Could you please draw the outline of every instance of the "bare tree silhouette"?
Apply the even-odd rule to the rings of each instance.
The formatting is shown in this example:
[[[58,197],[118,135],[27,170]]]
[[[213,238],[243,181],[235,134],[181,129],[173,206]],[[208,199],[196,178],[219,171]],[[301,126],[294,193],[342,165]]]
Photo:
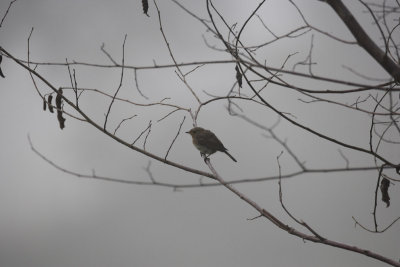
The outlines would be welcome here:
[[[341,0],[321,0],[321,5],[330,6],[338,20],[337,27],[346,32],[347,36],[331,32],[310,22],[302,7],[293,0],[288,1],[296,13],[299,22],[294,28],[290,25],[278,30],[262,15],[262,9],[273,8],[266,0],[254,5],[252,11],[242,23],[233,22],[222,6],[210,0],[204,2],[208,17],[202,17],[178,1],[172,1],[192,19],[202,24],[206,33],[203,38],[210,51],[222,54],[221,59],[179,62],[164,25],[165,17],[156,2],[142,1],[143,7],[144,19],[157,20],[162,38],[172,63],[137,66],[126,63],[125,52],[129,45],[126,34],[122,40],[121,59],[116,59],[103,43],[101,51],[111,63],[107,64],[74,61],[56,62],[39,62],[31,59],[31,38],[34,34],[33,27],[28,37],[27,60],[13,54],[7,47],[0,46],[1,56],[9,59],[29,73],[33,86],[43,101],[43,110],[56,111],[60,129],[67,128],[70,120],[82,121],[115,141],[117,145],[122,145],[153,160],[164,163],[166,168],[177,168],[209,179],[178,184],[152,175],[150,162],[145,169],[150,179],[146,182],[75,172],[52,161],[37,149],[29,138],[32,150],[44,160],[59,170],[81,178],[95,179],[118,183],[170,187],[176,189],[203,187],[223,186],[260,213],[256,218],[269,220],[278,228],[302,239],[342,249],[370,257],[393,266],[400,266],[400,262],[375,252],[337,241],[318,232],[315,227],[293,215],[285,203],[281,180],[313,174],[339,173],[343,175],[358,172],[376,172],[375,192],[370,193],[374,203],[372,216],[373,228],[368,228],[366,223],[353,217],[354,223],[369,232],[382,233],[399,221],[399,214],[387,225],[378,224],[377,208],[380,197],[387,207],[397,209],[398,203],[390,203],[391,187],[400,181],[400,161],[395,151],[399,151],[400,143],[399,104],[400,63],[399,24],[400,5],[398,1],[359,2],[359,6],[369,17],[369,24],[364,25]],[[182,137],[183,127],[190,117],[192,126],[197,126],[199,117],[211,104],[226,105],[226,112],[238,122],[263,133],[265,138],[273,140],[283,151],[275,156],[276,162],[269,163],[279,171],[272,175],[252,178],[252,170],[248,170],[249,177],[237,179],[228,179],[219,175],[210,159],[204,159],[210,172],[199,170],[168,158],[173,153],[176,140]],[[292,107],[293,100],[318,114],[318,109],[334,107],[340,108],[349,116],[362,114],[365,119],[360,125],[368,139],[368,143],[365,147],[342,136],[350,135],[352,129],[340,128],[341,135],[309,123]],[[352,75],[355,79],[349,80],[336,72],[333,66],[326,68],[318,66],[318,49],[326,49],[325,54],[330,54],[329,48],[318,47],[317,38],[340,45],[342,49],[365,51],[378,67],[385,70],[373,78],[354,67],[342,65],[340,70]],[[339,154],[345,164],[342,168],[328,162],[317,167],[307,167],[314,164],[306,161],[303,154],[296,151],[279,131],[280,126],[293,131],[304,131],[317,142],[322,140],[334,146],[337,150],[325,152]],[[140,85],[138,78],[141,72],[150,70],[157,79],[157,72],[164,69],[174,69],[176,78],[184,85],[193,102],[185,104],[173,98],[152,99]],[[283,213],[291,218],[290,222],[284,221],[238,189],[234,185],[256,183],[272,180],[279,182],[279,200]],[[216,64],[229,66],[232,70],[232,76],[228,88],[217,95],[201,90],[199,85],[191,81],[191,75]],[[88,88],[79,86],[79,67],[120,72],[120,79],[116,88]],[[178,113],[180,124],[169,121],[169,127],[176,129],[174,137],[166,141],[168,149],[162,153],[148,148],[149,138],[155,130],[154,125],[166,121]],[[66,69],[70,78],[70,84],[54,84],[47,74],[37,69],[42,66]],[[253,108],[268,111],[278,119],[270,125],[256,120],[246,111]],[[270,65],[268,55],[271,48],[276,46],[289,47],[285,52],[284,60],[277,65]],[[103,97],[102,107],[105,116],[92,116],[88,102],[92,96]],[[141,99],[127,96],[121,92],[127,86],[125,76],[128,71],[134,73],[133,85]],[[134,137],[119,133],[127,125],[134,125],[137,120],[144,120],[146,126]],[[123,105],[135,107],[138,112],[127,116],[118,112]],[[282,154],[296,166],[292,169],[286,170],[281,164]],[[308,52],[292,52],[303,41],[308,40]],[[370,165],[358,166],[353,163],[359,157],[369,158]],[[323,119],[327,125],[332,120],[341,120],[342,114],[331,114]],[[288,98],[284,107],[272,99],[271,91],[280,98]],[[141,118],[150,110],[157,111],[159,116],[148,120]],[[365,29],[372,25],[379,33],[380,37],[372,37]],[[1,21],[0,29],[9,14],[15,0],[10,4]],[[310,146],[310,153],[316,155],[321,152],[316,147]],[[248,156],[252,151],[241,151]],[[8,75],[0,70],[2,78]]]

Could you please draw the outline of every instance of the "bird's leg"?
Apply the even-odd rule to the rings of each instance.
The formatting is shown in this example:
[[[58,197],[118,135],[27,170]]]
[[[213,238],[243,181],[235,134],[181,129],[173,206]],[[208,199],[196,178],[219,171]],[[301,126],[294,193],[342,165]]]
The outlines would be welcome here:
[[[207,154],[200,152],[201,155],[204,159],[205,164],[208,159],[209,161],[209,156],[207,156]]]

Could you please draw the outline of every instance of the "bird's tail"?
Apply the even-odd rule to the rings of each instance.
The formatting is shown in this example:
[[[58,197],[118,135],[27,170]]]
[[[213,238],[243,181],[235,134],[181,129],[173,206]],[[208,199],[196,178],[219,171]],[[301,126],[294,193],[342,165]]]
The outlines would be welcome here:
[[[225,153],[235,162],[237,162],[237,160],[230,154],[226,151],[223,152]]]

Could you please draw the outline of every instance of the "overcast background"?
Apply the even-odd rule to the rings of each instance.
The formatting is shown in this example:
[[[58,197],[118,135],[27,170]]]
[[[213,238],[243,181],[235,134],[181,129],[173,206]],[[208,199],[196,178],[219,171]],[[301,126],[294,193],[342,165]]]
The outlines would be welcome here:
[[[122,146],[89,125],[67,117],[66,128],[60,131],[55,114],[42,111],[42,101],[36,92],[27,72],[3,56],[2,69],[7,79],[0,79],[0,266],[17,266],[244,266],[386,266],[382,263],[361,255],[322,245],[305,242],[282,231],[265,219],[247,220],[259,214],[230,192],[221,187],[187,189],[175,191],[170,188],[121,184],[90,179],[80,179],[55,169],[31,151],[27,138],[29,134],[36,148],[53,161],[70,170],[88,174],[95,170],[96,174],[130,180],[150,181],[145,169],[150,159]],[[28,37],[32,27],[31,60],[42,62],[62,62],[75,60],[85,62],[111,64],[100,48],[101,44],[120,63],[122,44],[126,33],[125,64],[139,66],[172,63],[160,32],[154,3],[150,2],[149,18],[142,14],[141,1],[69,0],[16,0],[0,31],[0,45],[19,58],[26,59]],[[371,234],[354,225],[352,215],[372,228],[373,193],[376,185],[377,171],[337,174],[318,174],[301,176],[283,181],[284,196],[287,206],[299,218],[306,221],[322,235],[334,240],[362,247],[395,259],[400,259],[400,228],[398,223],[384,234]],[[222,153],[213,155],[212,160],[220,174],[228,180],[261,177],[278,174],[276,158],[283,149],[271,139],[263,138],[262,132],[237,118],[227,115],[225,100],[208,105],[200,114],[198,124],[214,131],[237,160],[236,164]],[[267,98],[281,110],[294,113],[298,120],[340,140],[367,148],[369,119],[365,114],[351,113],[340,107],[323,104],[300,104],[299,96],[271,86]],[[165,32],[178,62],[230,59],[227,54],[211,50],[203,41],[203,33],[212,45],[222,46],[203,26],[171,1],[158,1]],[[131,143],[153,120],[153,127],[146,146],[149,151],[164,156],[182,120],[187,115],[182,130],[187,131],[193,126],[188,113],[178,112],[159,123],[154,122],[172,110],[167,108],[141,108],[119,103],[111,112],[109,126],[113,130],[124,117],[139,115],[120,127],[119,134]],[[316,74],[368,83],[340,67],[345,64],[373,77],[387,78],[386,74],[368,55],[356,46],[345,47],[324,37],[315,36],[314,60],[318,61]],[[345,167],[345,162],[335,146],[282,122],[276,131],[309,167]],[[171,69],[138,71],[138,81],[143,92],[153,102],[170,96],[170,102],[196,109],[196,101]],[[190,83],[203,101],[209,98],[203,91],[217,95],[227,95],[234,81],[234,64],[206,66],[190,75]],[[349,40],[353,40],[329,6],[319,1],[296,1],[313,24]],[[264,207],[292,225],[280,207],[277,180],[255,184],[237,185],[239,189]],[[267,5],[258,13],[277,32],[282,33],[301,22],[294,8],[285,1],[268,1]],[[300,52],[292,62],[304,60],[308,53],[311,37],[307,35],[299,39],[272,45],[257,56],[272,66],[279,67],[289,53]],[[77,67],[76,74],[79,86],[100,89],[113,93],[119,84],[120,70]],[[200,170],[208,171],[188,135],[181,134],[170,153],[169,159]],[[259,3],[252,1],[216,1],[216,5],[231,24],[238,21],[240,26]],[[156,180],[169,182],[198,183],[199,177],[151,160],[151,170]],[[109,99],[85,92],[82,97],[82,107],[101,124]],[[38,66],[38,71],[57,87],[70,85],[67,68]],[[392,206],[387,210],[384,203],[378,204],[378,218],[380,225],[385,226],[398,215],[399,196],[392,194]],[[278,119],[274,113],[258,106],[245,106],[247,115],[269,127]],[[133,72],[126,70],[121,95],[136,102],[147,103],[135,89]],[[255,21],[242,38],[250,45],[270,36]],[[373,36],[378,36],[369,18],[355,1],[345,1],[368,27],[367,31]],[[354,166],[372,166],[373,159],[341,148]],[[199,16],[206,18],[205,1],[180,1]],[[282,156],[282,172],[287,173],[297,169],[287,153]],[[398,149],[386,148],[385,155],[400,157]],[[0,15],[4,14],[10,2],[1,0]],[[38,83],[43,92],[50,92],[43,84]],[[137,144],[142,147],[143,138]],[[357,96],[347,102],[353,103]]]

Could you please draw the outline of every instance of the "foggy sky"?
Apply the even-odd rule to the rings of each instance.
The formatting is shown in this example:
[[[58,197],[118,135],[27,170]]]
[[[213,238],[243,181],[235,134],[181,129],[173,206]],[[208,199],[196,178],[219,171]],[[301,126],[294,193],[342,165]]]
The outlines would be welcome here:
[[[0,142],[0,266],[16,266],[66,266],[308,266],[387,266],[365,256],[322,245],[305,242],[282,231],[265,219],[248,220],[259,215],[256,211],[223,187],[195,188],[175,191],[164,187],[129,185],[75,177],[56,169],[37,156],[30,148],[28,134],[37,149],[54,162],[71,171],[138,181],[150,181],[145,169],[150,159],[119,144],[86,123],[67,117],[66,128],[60,131],[55,114],[42,110],[42,100],[36,92],[28,73],[4,56],[1,68],[7,77],[0,80],[0,123],[2,131]],[[45,0],[17,0],[0,30],[0,45],[20,59],[27,58],[27,39],[33,26],[30,48],[32,62],[56,62],[75,61],[108,64],[112,63],[101,51],[102,44],[117,61],[121,61],[123,39],[127,33],[125,64],[139,66],[173,63],[160,32],[154,3],[150,1],[149,18],[142,14],[141,1]],[[399,223],[383,234],[371,234],[354,225],[352,215],[372,228],[373,196],[376,184],[377,171],[331,174],[308,174],[283,181],[284,200],[291,212],[330,239],[365,248],[395,259],[400,258]],[[234,163],[221,152],[211,157],[219,173],[227,180],[262,177],[278,174],[277,157],[284,148],[271,139],[265,138],[262,131],[226,112],[227,101],[209,104],[199,115],[198,124],[214,131],[238,162]],[[368,143],[369,117],[332,105],[299,103],[299,95],[270,86],[265,95],[278,109],[295,114],[297,120],[346,142],[365,147]],[[205,44],[202,35],[213,45],[223,47],[201,24],[170,1],[158,1],[165,33],[178,62],[187,62],[231,59],[228,54],[212,50]],[[155,122],[172,110],[165,108],[141,108],[121,103],[114,107],[110,116],[109,128],[114,129],[122,119],[138,114],[119,130],[119,135],[132,142],[153,120],[153,127],[145,148],[152,152],[164,156],[186,114],[182,131],[190,130],[193,122],[188,114],[177,112],[161,122]],[[314,55],[316,74],[359,82],[367,82],[343,69],[341,65],[348,65],[371,77],[388,78],[385,72],[359,47],[342,45],[315,34]],[[319,139],[282,121],[276,131],[310,168],[325,167],[345,167],[345,162],[338,152],[338,146]],[[196,109],[198,104],[172,68],[157,70],[138,71],[138,82],[143,93],[153,102],[170,96],[170,102]],[[206,94],[227,95],[234,81],[234,64],[222,64],[202,67],[187,78],[203,101],[210,99]],[[235,186],[286,223],[301,228],[286,216],[279,203],[278,182],[273,181]],[[348,40],[353,40],[329,6],[319,1],[296,1],[311,23]],[[298,53],[291,63],[302,60],[307,56],[311,38],[309,34],[296,40],[272,45],[256,55],[270,66],[279,67],[289,53]],[[302,22],[294,8],[285,1],[269,1],[258,14],[279,34]],[[119,85],[120,69],[99,69],[75,66],[79,87],[99,88],[112,94]],[[169,154],[169,160],[208,172],[207,168],[188,136],[181,133]],[[255,1],[215,1],[216,6],[226,15],[228,23],[241,25],[259,3]],[[199,182],[201,177],[151,160],[151,171],[157,181],[186,184]],[[88,92],[82,95],[83,109],[98,122],[102,122],[109,100]],[[39,66],[37,70],[58,87],[71,85],[66,67]],[[242,104],[247,116],[269,127],[277,121],[277,115],[261,106]],[[136,91],[133,71],[126,70],[121,95],[142,104],[148,101]],[[381,226],[386,225],[398,215],[399,196],[392,195],[392,207],[386,210],[384,202],[378,205],[378,219]],[[249,45],[271,37],[255,19],[243,37]],[[351,166],[373,166],[373,158],[340,148],[351,160]],[[368,27],[367,32],[376,38],[377,32],[355,1],[345,1]],[[200,16],[206,19],[205,1],[179,1]],[[286,174],[297,169],[289,155],[284,153],[281,160],[282,169]],[[10,2],[0,1],[0,16],[4,14]],[[399,156],[398,150],[387,148],[387,155]],[[49,92],[42,82],[38,82],[39,89]],[[298,79],[304,85],[312,85],[306,81]],[[306,67],[299,67],[298,71],[306,71]],[[142,148],[143,138],[137,144]]]

